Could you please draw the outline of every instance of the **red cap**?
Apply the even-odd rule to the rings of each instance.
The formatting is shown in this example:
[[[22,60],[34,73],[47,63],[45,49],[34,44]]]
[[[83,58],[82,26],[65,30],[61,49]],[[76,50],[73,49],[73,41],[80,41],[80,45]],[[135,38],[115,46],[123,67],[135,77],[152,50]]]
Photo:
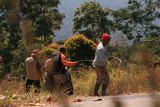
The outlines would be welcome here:
[[[103,41],[106,41],[110,40],[110,35],[106,33],[103,33],[101,37],[102,42]]]

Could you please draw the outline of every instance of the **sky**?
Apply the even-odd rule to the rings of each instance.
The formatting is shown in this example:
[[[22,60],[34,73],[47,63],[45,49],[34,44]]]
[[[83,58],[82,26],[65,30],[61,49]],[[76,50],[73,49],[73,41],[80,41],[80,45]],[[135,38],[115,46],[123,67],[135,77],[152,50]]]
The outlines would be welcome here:
[[[73,21],[72,21],[74,14],[74,10],[79,7],[80,7],[81,4],[85,2],[94,1],[94,0],[59,0],[61,1],[61,5],[59,7],[60,12],[63,12],[65,15],[65,19],[64,17],[62,28],[58,31],[55,33],[56,37],[55,39],[58,40],[63,40],[71,36],[72,36],[72,29]],[[121,8],[128,6],[127,5],[128,0],[95,0],[95,1],[99,2],[102,6],[110,8],[114,10]]]

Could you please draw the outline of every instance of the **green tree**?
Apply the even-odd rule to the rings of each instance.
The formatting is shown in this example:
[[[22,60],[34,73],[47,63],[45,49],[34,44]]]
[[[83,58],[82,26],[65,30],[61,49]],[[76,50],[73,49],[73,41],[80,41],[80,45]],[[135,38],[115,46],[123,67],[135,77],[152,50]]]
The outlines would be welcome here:
[[[8,38],[9,40],[8,36],[9,36],[8,32],[6,32],[1,26],[0,28],[0,42],[1,40],[0,45],[0,51],[2,54],[2,51],[6,49],[8,46],[8,40],[9,42]]]
[[[0,33],[0,40],[2,40],[2,46],[0,52],[1,56],[2,55],[4,59],[3,63],[4,63],[5,74],[6,73],[10,71],[10,66],[12,62],[13,58],[12,53],[11,55],[11,51],[12,51],[18,48],[18,44],[20,39],[21,39],[21,31],[19,27],[19,16],[18,14],[19,10],[17,2],[17,0],[1,0],[0,5],[0,24],[1,28]]]
[[[118,10],[113,12],[114,19],[117,26],[116,26],[118,30],[122,31],[125,35],[126,34],[129,40],[134,40],[134,42],[138,42],[139,41],[146,36],[156,36],[157,34],[160,30],[160,26],[159,26],[154,22],[159,19],[158,15],[159,15],[158,9],[159,11],[158,6],[159,0],[142,0],[144,1],[136,0],[129,0],[128,2],[128,6],[126,8],[122,8]]]
[[[26,18],[31,20],[33,24],[33,28],[34,34],[35,36],[40,37],[45,41],[50,40],[52,40],[53,37],[55,37],[54,32],[55,30],[59,30],[61,27],[63,17],[64,19],[64,14],[60,13],[58,9],[57,10],[59,3],[60,5],[60,0],[21,0],[21,14],[23,18]]]
[[[90,1],[92,2],[87,2],[83,4],[78,8],[75,11],[75,13],[73,21],[74,22],[73,27],[73,33],[76,33],[83,34],[88,38],[93,40],[96,41],[99,36],[100,35],[104,32],[108,32],[109,33],[113,30],[114,26],[114,24],[109,18],[110,14],[112,10],[111,10],[107,8],[103,8],[99,3],[94,2]]]
[[[20,59],[24,59],[25,55],[25,54],[22,53],[26,51],[20,52],[24,49],[28,50],[25,46],[24,41],[22,34],[24,33],[20,26],[22,22],[28,21],[31,22],[29,26],[23,28],[31,27],[31,32],[29,31],[25,31],[31,33],[25,33],[27,34],[31,34],[37,38],[41,37],[44,44],[44,41],[51,41],[54,35],[54,31],[60,29],[61,23],[62,25],[62,20],[65,16],[57,9],[60,2],[59,0],[0,0],[0,40],[2,41],[0,44],[0,53],[4,58],[4,62],[3,60],[5,71],[6,73],[10,71],[11,65],[16,61],[18,62],[14,65],[14,69],[17,70],[15,67],[23,64],[17,64]],[[30,37],[30,35],[26,35],[26,37]]]

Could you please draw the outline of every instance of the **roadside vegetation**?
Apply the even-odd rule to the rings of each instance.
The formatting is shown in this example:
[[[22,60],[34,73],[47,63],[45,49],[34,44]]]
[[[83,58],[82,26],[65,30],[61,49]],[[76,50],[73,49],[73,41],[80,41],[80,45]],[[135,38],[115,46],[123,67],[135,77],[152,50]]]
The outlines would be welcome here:
[[[160,26],[154,22],[160,19],[160,12],[159,14],[160,5],[159,0],[145,0],[141,1],[137,0],[128,0],[128,6],[120,9],[114,10],[103,7],[97,2],[87,2],[83,4],[75,10],[73,21],[73,36],[65,40],[59,41],[54,41],[55,32],[61,28],[62,22],[65,17],[58,9],[61,0],[21,0],[0,0],[0,107],[17,107],[17,105],[30,106],[37,104],[61,102],[62,101],[68,101],[77,96],[92,96],[93,94],[95,79],[95,72],[91,65],[91,62],[84,62],[80,60],[92,60],[94,57],[96,47],[102,33],[107,32],[110,34],[117,34],[117,36],[112,36],[111,43],[109,46],[110,55],[119,57],[123,63],[121,64],[112,59],[106,66],[111,78],[109,89],[107,91],[109,95],[114,95],[127,94],[160,92]],[[45,73],[44,64],[46,59],[46,55],[51,52],[58,51],[59,47],[63,45],[67,48],[67,53],[70,60],[81,62],[77,66],[69,69],[71,72],[74,89],[74,96],[68,97],[63,92],[55,93],[57,92],[50,93],[45,90],[43,81],[45,77],[43,76],[41,93],[36,96],[33,92],[29,93],[25,93],[24,64],[25,60],[30,54],[33,49],[39,49],[40,51],[39,59],[42,66],[42,72]]]
[[[93,96],[94,85],[95,81],[95,73],[93,69],[91,68],[86,69],[79,69],[75,71],[74,69],[72,72],[72,78],[74,89],[74,96],[68,97],[64,94],[55,92],[51,93],[47,92],[46,90],[42,88],[41,94],[37,95],[33,94],[34,90],[34,88],[32,93],[26,93],[25,90],[25,81],[19,80],[10,79],[0,81],[1,88],[0,89],[0,103],[1,107],[6,107],[11,106],[9,107],[20,105],[27,106],[31,106],[42,105],[48,103],[55,103],[68,100],[73,98],[77,96]],[[120,68],[109,68],[110,70],[109,71],[111,79],[110,85],[108,90],[107,91],[109,96],[115,95],[119,95],[123,94],[127,95],[134,94],[141,94],[159,92],[160,82],[160,68],[153,69],[152,71],[148,71],[145,67],[139,67],[138,65],[134,64],[130,64],[127,66],[129,66],[127,70],[124,70]],[[135,69],[133,68],[138,67]],[[133,72],[128,72],[131,71]],[[42,85],[43,87],[43,82]]]

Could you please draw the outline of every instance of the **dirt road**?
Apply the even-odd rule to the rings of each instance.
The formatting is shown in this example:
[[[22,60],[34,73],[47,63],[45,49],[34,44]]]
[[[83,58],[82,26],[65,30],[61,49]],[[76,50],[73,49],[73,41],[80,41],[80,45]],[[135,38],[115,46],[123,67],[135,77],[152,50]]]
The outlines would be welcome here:
[[[160,107],[160,93],[156,93],[158,94],[155,94],[151,95],[153,94],[141,95],[126,95],[114,96],[98,97],[87,97],[81,98],[83,97],[77,98],[72,102],[68,104],[55,104],[45,105],[45,107]]]

